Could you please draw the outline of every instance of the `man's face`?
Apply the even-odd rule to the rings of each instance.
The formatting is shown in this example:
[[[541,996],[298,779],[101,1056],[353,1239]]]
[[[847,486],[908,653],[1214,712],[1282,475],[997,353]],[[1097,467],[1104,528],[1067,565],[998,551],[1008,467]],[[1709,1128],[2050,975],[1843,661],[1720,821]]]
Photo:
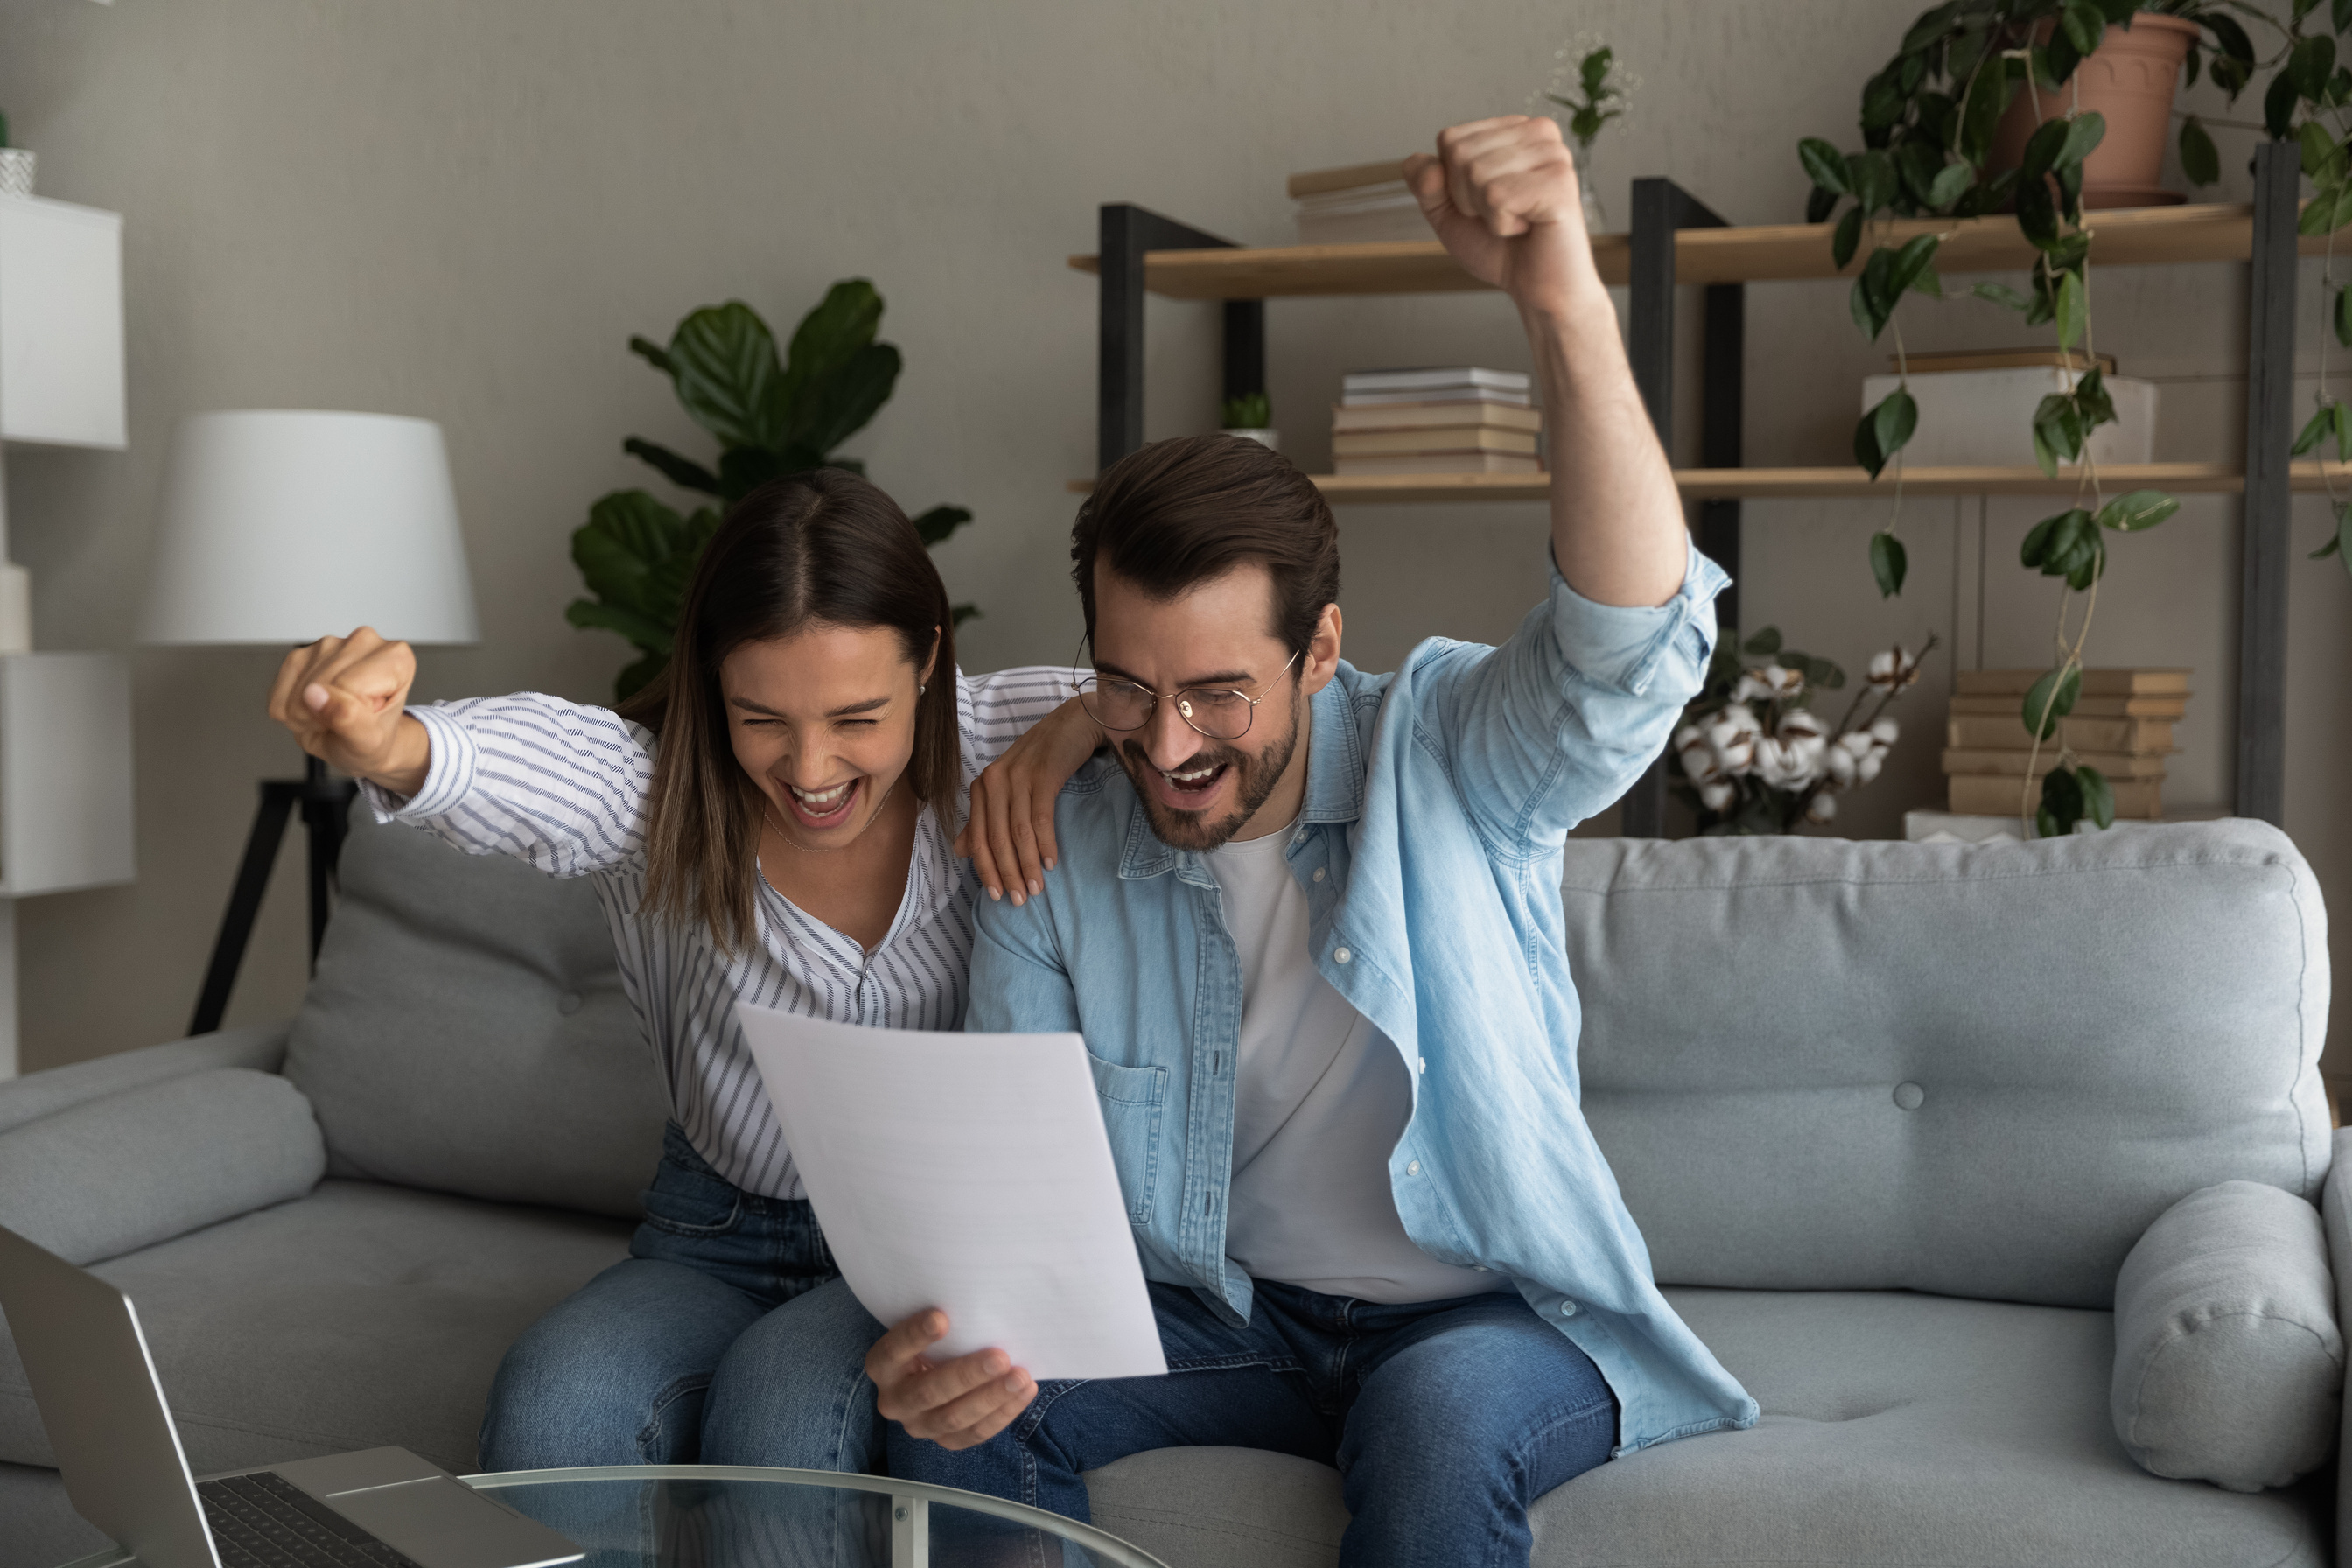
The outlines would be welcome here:
[[[1238,834],[1281,784],[1296,755],[1307,699],[1329,678],[1316,657],[1290,664],[1290,649],[1273,633],[1274,598],[1271,575],[1262,564],[1244,564],[1171,600],[1153,599],[1100,563],[1096,566],[1095,668],[1104,682],[1125,681],[1161,694],[1192,689],[1236,690],[1259,699],[1245,733],[1229,740],[1205,736],[1188,724],[1173,700],[1157,701],[1142,729],[1111,734],[1117,753],[1141,797],[1152,829],[1163,842],[1180,848],[1212,850]]]

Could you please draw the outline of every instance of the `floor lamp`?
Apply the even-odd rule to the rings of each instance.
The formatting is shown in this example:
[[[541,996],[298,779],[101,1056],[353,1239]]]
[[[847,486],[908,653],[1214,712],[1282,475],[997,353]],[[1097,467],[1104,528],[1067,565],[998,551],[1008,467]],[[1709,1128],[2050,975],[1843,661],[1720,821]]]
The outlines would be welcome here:
[[[205,413],[188,417],[178,429],[168,463],[141,640],[148,645],[291,647],[363,625],[415,644],[475,644],[478,626],[441,431],[432,421],[369,414],[268,410]],[[218,1029],[289,817],[299,809],[308,837],[310,955],[314,964],[326,923],[335,868],[355,786],[308,757],[304,778],[261,780],[260,800],[189,1031],[196,1035]],[[257,718],[265,693],[257,688],[249,701]]]

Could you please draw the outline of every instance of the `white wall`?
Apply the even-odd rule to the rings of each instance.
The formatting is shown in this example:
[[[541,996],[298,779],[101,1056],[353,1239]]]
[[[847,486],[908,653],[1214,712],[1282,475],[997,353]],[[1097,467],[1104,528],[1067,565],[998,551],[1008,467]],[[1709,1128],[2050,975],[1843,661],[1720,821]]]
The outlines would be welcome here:
[[[1800,134],[1852,142],[1855,96],[1917,6],[1878,0],[1453,6],[1365,0],[809,5],[720,0],[410,0],[372,6],[320,0],[6,0],[0,4],[0,102],[40,160],[44,193],[126,213],[132,437],[128,455],[17,452],[9,464],[17,557],[35,572],[41,645],[129,648],[164,444],[184,412],[231,405],[350,407],[432,416],[446,427],[486,623],[482,647],[425,654],[423,696],[530,686],[593,700],[627,657],[615,638],[570,630],[568,535],[600,492],[654,480],[618,452],[626,433],[699,447],[663,382],[624,350],[701,303],[740,296],[784,331],[835,277],[875,279],[908,366],[898,396],[853,447],[910,510],[952,500],[980,520],[941,554],[952,590],[989,611],[965,641],[968,668],[1066,658],[1078,626],[1066,579],[1067,479],[1092,467],[1094,285],[1063,260],[1092,247],[1097,203],[1132,200],[1247,243],[1288,237],[1287,172],[1402,154],[1449,121],[1522,108],[1569,32],[1599,28],[1647,86],[1602,149],[1601,192],[1622,225],[1633,174],[1669,174],[1736,222],[1794,221],[1802,208]],[[141,879],[135,888],[40,900],[22,910],[25,1059],[37,1067],[169,1038],[185,1021],[260,777],[298,761],[260,713],[267,653],[138,653]],[[2032,502],[1987,508],[1983,610],[1965,578],[1978,508],[1940,500],[1910,511],[1914,587],[1882,605],[1863,561],[1876,503],[1783,502],[1749,508],[1746,615],[1857,669],[1876,644],[1933,631],[1990,663],[2041,663],[2053,595],[2010,563]],[[1494,638],[1514,625],[1538,585],[1542,513],[1528,508],[1345,511],[1349,653],[1379,668],[1427,632]],[[2092,662],[2193,663],[2198,689],[2170,795],[2184,806],[2226,801],[2235,606],[2233,505],[2200,500],[2150,537],[2124,542],[2102,600]],[[1525,363],[1510,312],[1491,297],[1278,302],[1269,308],[1273,396],[1292,453],[1312,468],[1328,459],[1322,415],[1344,367],[1452,360]],[[2100,274],[2099,345],[2166,383],[2165,456],[2231,458],[2238,453],[2242,268]],[[1843,462],[1862,377],[1885,361],[1850,328],[1841,285],[1759,285],[1749,300],[1749,462]],[[2352,586],[2334,565],[2295,563],[2289,824],[2333,892],[2352,889],[2352,836],[2337,826]],[[1154,302],[1150,435],[1195,431],[1213,422],[1215,307]],[[230,1016],[282,1016],[300,991],[300,890],[288,857]],[[1841,826],[1874,834],[1938,795],[1939,693],[1916,698],[1897,764]],[[1916,348],[2031,342],[1991,307],[1918,302],[1904,317]],[[2246,189],[2241,134],[2223,143],[2233,192]],[[2325,513],[2302,502],[2297,540],[2316,544]]]

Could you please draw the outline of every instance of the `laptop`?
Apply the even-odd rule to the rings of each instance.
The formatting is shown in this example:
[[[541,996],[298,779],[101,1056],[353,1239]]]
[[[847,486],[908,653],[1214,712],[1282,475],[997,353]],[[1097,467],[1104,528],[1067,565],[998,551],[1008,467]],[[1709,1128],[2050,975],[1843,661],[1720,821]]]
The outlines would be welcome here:
[[[133,1304],[120,1289],[0,1226],[0,1300],[73,1508],[149,1568],[548,1568],[585,1555],[567,1540],[405,1449],[383,1447],[230,1473],[200,1481],[192,1477]]]

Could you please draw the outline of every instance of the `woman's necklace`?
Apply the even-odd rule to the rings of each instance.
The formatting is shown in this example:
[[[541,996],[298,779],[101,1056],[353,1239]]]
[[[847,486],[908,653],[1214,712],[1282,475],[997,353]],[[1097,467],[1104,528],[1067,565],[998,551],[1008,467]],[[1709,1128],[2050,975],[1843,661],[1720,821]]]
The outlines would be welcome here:
[[[772,800],[761,792],[763,818],[776,829],[782,840],[801,853],[814,855],[835,853],[851,847],[855,839],[822,849],[815,849],[798,844],[786,830],[782,821],[775,816]],[[894,792],[898,781],[894,779],[893,783],[886,791],[868,819],[868,826],[877,818]]]

